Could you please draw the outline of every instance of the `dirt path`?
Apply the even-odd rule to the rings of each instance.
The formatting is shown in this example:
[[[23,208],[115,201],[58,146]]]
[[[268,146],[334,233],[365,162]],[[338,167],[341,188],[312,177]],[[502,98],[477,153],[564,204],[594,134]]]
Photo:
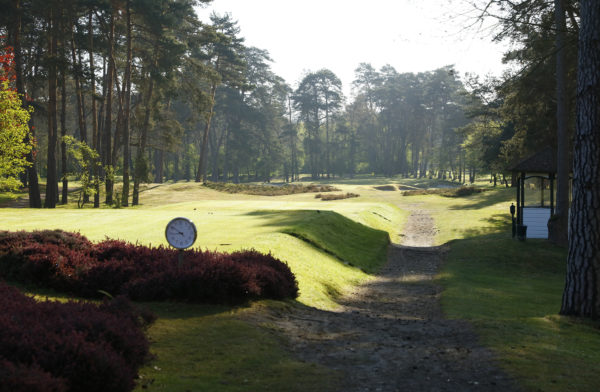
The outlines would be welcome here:
[[[342,372],[344,381],[338,391],[512,391],[517,389],[512,381],[495,366],[491,352],[477,345],[477,339],[470,326],[465,322],[444,319],[439,304],[440,288],[432,282],[444,256],[445,248],[431,246],[436,231],[431,218],[426,212],[416,210],[409,218],[402,246],[390,246],[387,264],[376,278],[341,300],[342,310],[331,312],[308,308],[299,308],[289,312],[267,314],[268,321],[288,337],[290,350],[302,360],[320,364]]]

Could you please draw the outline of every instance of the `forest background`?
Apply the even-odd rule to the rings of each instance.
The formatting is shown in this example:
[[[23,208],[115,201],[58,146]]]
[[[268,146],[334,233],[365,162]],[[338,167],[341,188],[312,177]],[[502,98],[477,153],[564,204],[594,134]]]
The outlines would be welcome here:
[[[35,147],[28,156],[29,163],[20,180],[28,188],[30,207],[43,207],[67,202],[69,179],[83,179],[84,199],[99,208],[101,183],[105,204],[137,205],[141,183],[173,180],[216,181],[296,181],[306,174],[312,180],[362,174],[449,179],[463,183],[484,172],[509,185],[509,168],[524,157],[547,145],[557,149],[557,52],[564,54],[567,140],[571,140],[575,125],[575,86],[579,11],[577,1],[563,1],[564,29],[556,29],[554,1],[532,0],[519,2],[481,1],[473,4],[480,18],[494,18],[497,22],[494,39],[513,43],[503,59],[513,67],[498,79],[459,74],[452,65],[418,73],[399,73],[390,65],[376,69],[368,62],[357,64],[352,97],[345,97],[340,79],[328,68],[307,72],[294,87],[273,72],[268,51],[246,45],[237,24],[229,14],[211,16],[210,23],[201,23],[193,8],[211,1],[177,0],[28,0],[1,0],[0,46],[14,55],[14,88],[22,97],[24,106],[33,109],[29,123]],[[556,36],[563,33],[564,45],[557,51]],[[45,189],[40,189],[39,178],[45,179]]]

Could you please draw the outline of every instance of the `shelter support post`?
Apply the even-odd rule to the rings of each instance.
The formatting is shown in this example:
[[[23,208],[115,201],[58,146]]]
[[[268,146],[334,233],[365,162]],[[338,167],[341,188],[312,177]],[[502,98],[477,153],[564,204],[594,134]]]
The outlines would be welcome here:
[[[517,177],[517,185],[516,190],[517,188],[516,207],[516,223],[520,225],[521,211],[521,201],[520,197],[521,193],[521,177]]]
[[[550,202],[551,216],[555,215],[554,214],[555,207],[554,192],[554,188],[555,174],[553,173],[549,173],[550,185]]]

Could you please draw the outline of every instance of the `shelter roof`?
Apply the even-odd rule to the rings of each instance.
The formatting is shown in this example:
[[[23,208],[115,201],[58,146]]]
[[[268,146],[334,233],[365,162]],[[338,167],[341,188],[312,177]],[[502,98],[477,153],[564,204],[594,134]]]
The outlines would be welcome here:
[[[557,167],[556,150],[548,145],[547,147],[522,160],[509,169],[514,172],[537,173],[557,173]]]

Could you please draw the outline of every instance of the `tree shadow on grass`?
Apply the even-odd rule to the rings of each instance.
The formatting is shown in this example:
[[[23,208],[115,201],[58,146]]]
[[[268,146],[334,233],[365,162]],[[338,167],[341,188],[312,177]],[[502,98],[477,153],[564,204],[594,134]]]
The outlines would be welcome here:
[[[228,313],[235,309],[240,309],[249,307],[251,303],[238,305],[201,304],[169,301],[153,302],[141,302],[130,300],[134,307],[150,310],[160,318],[169,319],[176,319],[205,316],[216,315],[222,313]],[[14,282],[6,282],[10,285],[14,286],[27,295],[31,296],[40,301],[46,300],[64,302],[72,301],[79,302],[102,303],[104,299],[93,299],[74,296],[48,288]],[[106,296],[109,301],[111,297]]]
[[[511,236],[511,225],[510,218],[507,214],[497,213],[481,220],[488,223],[488,226],[471,227],[463,230],[456,230],[460,237],[465,238],[470,238],[491,235],[500,235],[507,238]]]
[[[253,216],[265,218],[265,222],[262,226],[287,227],[299,223],[302,221],[309,221],[318,217],[322,214],[324,217],[334,213],[330,211],[310,210],[291,210],[287,211],[281,210],[274,211],[264,210],[256,210],[242,214],[248,216]]]
[[[480,209],[492,206],[499,203],[506,202],[507,204],[507,214],[508,212],[509,202],[515,202],[515,192],[509,188],[507,189],[501,189],[488,191],[476,194],[468,197],[468,202],[458,203],[457,204],[448,206],[448,210]],[[466,198],[461,198],[464,202]]]

